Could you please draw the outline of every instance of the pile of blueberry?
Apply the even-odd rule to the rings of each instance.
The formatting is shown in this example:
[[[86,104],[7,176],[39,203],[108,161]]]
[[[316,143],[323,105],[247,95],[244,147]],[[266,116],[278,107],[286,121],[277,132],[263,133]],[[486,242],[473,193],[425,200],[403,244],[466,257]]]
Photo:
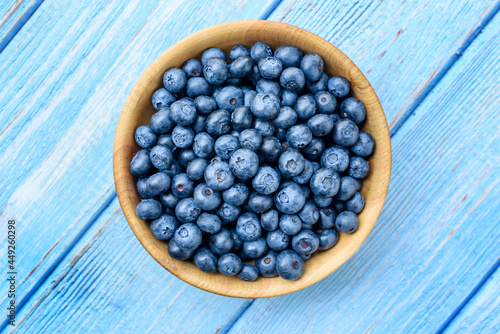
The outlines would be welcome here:
[[[143,149],[137,152],[130,163],[130,172],[138,178],[137,189],[142,198],[136,209],[138,218],[151,221],[150,229],[156,238],[167,241],[170,255],[177,260],[192,259],[197,267],[206,272],[218,272],[230,276],[237,275],[241,280],[254,281],[260,276],[267,277],[279,276],[288,280],[296,280],[303,274],[304,264],[316,251],[329,249],[337,243],[340,233],[353,233],[358,227],[358,215],[366,203],[360,192],[361,181],[369,171],[368,157],[374,150],[374,138],[357,127],[365,118],[365,108],[359,100],[349,96],[350,84],[344,77],[325,75],[323,59],[316,53],[303,54],[295,47],[287,45],[280,47],[273,53],[269,45],[259,41],[250,48],[237,44],[229,53],[230,63],[226,62],[226,55],[221,49],[213,47],[203,53],[200,60],[189,59],[181,69],[171,67],[163,76],[164,88],[155,91],[152,97],[153,106],[158,110],[151,118],[150,125],[140,126],[135,133],[135,140]]]

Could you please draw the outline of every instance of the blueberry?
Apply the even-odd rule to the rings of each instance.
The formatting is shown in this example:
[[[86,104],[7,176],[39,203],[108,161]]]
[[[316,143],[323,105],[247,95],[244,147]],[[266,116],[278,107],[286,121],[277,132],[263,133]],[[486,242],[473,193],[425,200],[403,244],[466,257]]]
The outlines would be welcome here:
[[[205,213],[201,213],[196,222],[196,223],[200,230],[206,233],[213,234],[219,232],[222,226],[221,220],[220,219],[217,215],[211,214],[204,212]]]
[[[214,149],[215,141],[208,133],[204,132],[199,132],[194,138],[193,146],[193,150],[196,155],[201,158],[209,158],[213,156],[214,154]]]
[[[244,93],[244,106],[248,108],[250,108],[251,102],[255,97],[257,93],[255,90],[251,90],[249,91]]]
[[[193,194],[194,188],[194,184],[192,180],[184,173],[181,173],[174,176],[171,182],[171,190],[172,194],[179,198],[185,198],[189,197]]]
[[[279,188],[281,178],[279,174],[276,170],[271,167],[267,166],[262,166],[264,167],[260,167],[257,173],[252,180],[252,184],[254,189],[261,194],[268,195],[273,193]]]
[[[239,138],[231,135],[223,135],[216,140],[214,148],[217,155],[221,157],[221,158],[225,160],[229,160],[233,153],[240,148]]]
[[[250,194],[248,201],[248,206],[249,210],[254,212],[257,213],[261,213],[266,211],[270,209],[273,205],[273,196],[263,195],[256,192],[254,192]]]
[[[150,160],[154,167],[155,166],[160,171],[168,169],[171,165],[174,158],[171,149],[166,146],[158,145],[156,145],[151,149],[150,154]]]
[[[302,209],[298,214],[301,219],[302,223],[302,229],[312,229],[313,225],[317,223],[320,217],[319,210],[313,201],[307,201]]]
[[[255,97],[252,101],[250,107],[251,111],[254,116],[263,120],[268,120],[273,118],[279,113],[280,107],[280,103],[279,98],[275,95],[271,94],[267,94],[257,93]]]
[[[272,52],[271,48],[268,44],[261,42],[256,42],[252,47],[250,51],[250,54],[252,58],[255,63],[258,63],[261,58],[266,58],[264,57],[272,56]]]
[[[352,157],[350,160],[349,168],[348,173],[351,177],[359,179],[366,177],[369,171],[369,163],[364,159],[360,157]]]
[[[276,267],[277,258],[278,254],[274,251],[270,250],[262,257],[255,260],[255,264],[258,270],[259,270],[259,274],[263,277],[274,277],[278,276],[278,273]]]
[[[261,119],[258,118],[254,120],[253,127],[256,130],[264,137],[273,136],[274,134],[275,128],[271,121],[265,121]]]
[[[330,207],[326,207],[328,208],[322,208],[318,211],[320,211],[320,218],[319,225],[321,228],[328,229],[334,227],[337,215],[334,209]]]
[[[180,100],[173,103],[170,107],[170,117],[172,121],[179,125],[184,126],[188,126],[192,124],[196,119],[197,114],[196,111],[196,107],[192,99],[186,98]]]
[[[206,168],[204,176],[206,182],[208,186],[217,191],[225,190],[232,186],[234,182],[234,176],[230,170],[228,163],[222,161],[212,163]]]
[[[242,262],[240,258],[236,255],[232,253],[228,253],[221,256],[218,261],[218,269],[221,274],[228,276],[232,276],[237,275],[240,271],[242,266]]]
[[[314,161],[312,162],[313,166],[313,172],[315,172],[321,168],[321,165],[317,162]]]
[[[186,86],[186,93],[189,97],[193,98],[199,96],[203,96],[210,95],[212,91],[212,88],[205,78],[201,77],[194,77],[189,79],[188,80]]]
[[[271,209],[261,214],[261,225],[262,229],[269,231],[273,231],[277,229],[278,228],[279,220],[279,214],[277,210],[275,209]]]
[[[360,191],[362,187],[362,180],[360,179],[354,179],[355,183],[356,181],[357,186],[356,188],[358,192],[359,191]]]
[[[283,129],[287,129],[296,124],[297,122],[298,116],[296,111],[290,107],[284,106],[285,107],[281,107],[279,112],[277,116],[273,121],[274,125],[278,127]]]
[[[197,157],[193,150],[189,149],[182,149],[179,153],[177,159],[179,164],[182,168],[186,169],[188,165],[192,161],[197,158]]]
[[[229,72],[227,63],[223,60],[219,58],[209,58],[204,66],[203,73],[206,80],[211,84],[215,86],[218,86],[224,83],[224,81],[228,78]]]
[[[288,130],[280,128],[276,128],[275,133],[275,137],[280,141],[285,141],[286,139],[286,131]]]
[[[276,264],[276,268],[279,276],[286,280],[295,280],[301,277],[304,270],[304,262],[302,258],[295,252],[291,250],[283,250],[277,257]]]
[[[180,200],[180,198],[179,198],[171,193],[172,192],[164,192],[160,197],[161,203],[167,208],[171,209],[175,209],[176,206]]]
[[[224,224],[232,223],[233,222],[237,220],[241,213],[241,208],[238,206],[232,205],[228,203],[224,202],[223,202],[219,208],[217,209],[216,213]]]
[[[319,54],[313,53],[307,53],[302,59],[300,64],[300,68],[304,73],[307,79],[308,80],[314,82],[318,81],[321,77],[323,73],[324,69],[324,64],[323,60]]]
[[[176,175],[180,173],[182,173],[182,169],[178,162],[174,161],[168,169],[164,170],[163,171],[172,178]]]
[[[313,137],[310,143],[305,146],[305,147],[301,149],[301,154],[308,159],[313,160],[320,158],[323,153],[325,148],[325,144],[323,140],[322,139],[317,137]]]
[[[152,175],[147,179],[147,183],[148,193],[154,196],[160,195],[163,192],[169,189],[171,181],[171,178],[166,173],[162,172],[159,172]]]
[[[257,83],[256,88],[257,93],[267,94],[271,94],[276,96],[279,97],[281,96],[281,89],[279,83],[273,80],[264,79],[260,79]]]
[[[170,109],[166,108],[167,109],[162,109],[151,116],[150,123],[151,129],[158,134],[162,134],[167,132],[171,130],[174,125],[175,125],[170,118]]]
[[[299,97],[298,97],[297,101],[294,107],[295,111],[297,112],[298,118],[302,120],[306,120],[310,118],[315,113],[316,109],[316,103],[314,99],[311,95],[303,95]]]
[[[153,147],[156,143],[157,139],[157,136],[150,126],[146,125],[143,125],[138,127],[135,132],[135,140],[138,145],[143,148],[149,148]]]
[[[230,85],[223,88],[216,97],[215,99],[220,109],[231,111],[235,110],[238,107],[243,105],[244,101],[244,96],[243,92],[240,88],[235,86]]]
[[[365,118],[366,114],[364,106],[362,102],[352,97],[350,97],[345,99],[342,103],[340,107],[340,114],[341,118],[347,118],[351,120],[357,124],[361,123]]]
[[[314,172],[313,168],[314,170],[313,164],[309,161],[304,159],[304,168],[301,173],[295,176],[293,176],[293,181],[299,184],[308,184]]]
[[[242,266],[241,270],[238,275],[238,278],[244,281],[254,281],[258,279],[259,274],[258,270],[255,265],[247,263],[243,263]]]
[[[251,113],[248,107],[242,106],[240,106],[233,111],[231,115],[231,119],[232,125],[234,130],[242,131],[251,127],[253,118]]]
[[[236,206],[240,206],[244,204],[247,200],[249,195],[249,190],[247,186],[242,183],[236,183],[231,187],[223,192],[222,194],[224,201],[228,203],[229,204]]]
[[[262,257],[267,251],[267,247],[266,238],[262,237],[254,241],[244,241],[243,246],[243,250],[244,252],[248,257],[253,259]]]
[[[167,146],[171,149],[175,148],[175,146],[172,140],[171,135],[172,134],[163,134],[158,137],[157,145],[160,145]]]
[[[184,250],[180,249],[176,243],[174,238],[173,238],[169,241],[168,246],[168,251],[171,257],[178,260],[183,260],[181,261],[187,260],[192,257],[195,251],[196,250]]]
[[[343,173],[348,167],[349,165],[349,155],[348,151],[344,148],[339,146],[332,146],[324,151],[321,157],[321,165],[323,168],[327,168],[335,172]]]
[[[244,45],[238,44],[231,49],[229,53],[229,58],[233,61],[240,57],[250,56],[250,49]]]
[[[280,85],[286,90],[294,92],[299,92],[304,88],[306,80],[305,76],[302,70],[296,67],[291,67],[284,69],[280,77]]]
[[[213,88],[212,94],[212,98],[215,99],[216,99],[217,96],[224,87],[222,86],[217,86]]]
[[[256,85],[261,78],[259,70],[257,65],[254,65],[253,69],[247,77],[251,82],[254,85]]]
[[[210,114],[217,109],[217,105],[216,101],[212,97],[206,96],[199,96],[195,98],[194,103],[196,108],[198,112],[199,113],[203,115],[208,115]]]
[[[281,185],[279,190],[276,194],[274,198],[274,202],[277,210],[283,213],[287,214],[291,214],[296,213],[300,211],[304,205],[306,200],[304,193],[301,187],[297,184],[293,182],[286,182]]]
[[[163,83],[166,89],[172,93],[177,93],[181,91],[185,88],[187,82],[187,78],[186,73],[182,70],[178,68],[171,68],[164,73],[163,79]]]
[[[193,194],[194,202],[196,206],[205,211],[209,211],[214,210],[221,204],[221,196],[219,192],[215,191],[206,184],[204,183],[199,183],[196,187]]]
[[[257,154],[253,151],[249,149],[243,148],[235,151],[231,157],[229,161],[229,167],[231,171],[239,180],[244,181],[251,179],[257,172],[259,167],[259,160]]]
[[[243,56],[236,59],[230,64],[229,65],[229,72],[232,78],[243,78],[251,73],[253,69],[254,65],[253,60],[248,56]]]
[[[196,205],[193,198],[184,198],[180,200],[175,209],[175,214],[178,220],[183,223],[194,223],[198,217],[202,210],[198,207]],[[180,244],[179,247],[183,248]]]
[[[332,202],[333,201],[333,197],[323,197],[315,195],[313,198],[313,200],[315,204],[318,208],[325,208],[329,206]]]
[[[300,185],[301,189],[303,190],[304,196],[306,198],[306,202],[309,199],[310,195],[310,189],[309,185]]]
[[[192,129],[188,127],[185,127],[177,125],[172,131],[172,140],[175,146],[176,146],[180,148],[187,148],[192,145],[194,138],[194,133]]]
[[[341,178],[340,183],[340,187],[338,192],[336,196],[338,200],[346,201],[352,197],[357,190],[358,186],[356,180],[349,176],[345,176]]]
[[[148,178],[146,177],[144,178],[142,178],[138,179],[136,184],[137,190],[140,195],[143,199],[147,199],[152,198],[156,195],[153,195],[150,191],[148,187]]]
[[[359,214],[363,209],[365,205],[365,200],[361,193],[357,192],[346,202],[346,206],[347,210],[352,212],[356,214]]]
[[[203,178],[205,169],[208,165],[208,162],[204,159],[200,158],[196,158],[189,163],[186,170],[186,173],[191,180],[197,181]]]
[[[249,149],[254,151],[260,148],[262,141],[262,136],[257,130],[253,129],[246,129],[241,132],[239,137],[240,145],[244,148]]]
[[[336,227],[340,232],[345,233],[350,233],[348,234],[355,232],[358,227],[358,219],[357,215],[350,211],[342,211],[337,217],[335,223]]]
[[[268,245],[270,249],[277,251],[281,251],[287,248],[289,243],[289,239],[288,235],[284,233],[281,229],[277,229],[277,230],[269,232],[267,235],[266,240]]]
[[[350,85],[348,80],[343,77],[339,76],[332,76],[328,81],[328,91],[332,93],[336,98],[341,98],[346,97],[350,90]]]
[[[296,148],[303,148],[311,142],[313,136],[311,131],[309,127],[303,123],[299,125],[295,125],[289,128],[286,135],[287,141],[290,146]]]
[[[294,106],[298,98],[298,97],[297,93],[291,91],[285,90],[284,89],[281,93],[281,106],[286,106],[290,107]]]
[[[188,78],[199,77],[202,75],[203,67],[202,63],[199,60],[195,59],[190,59],[184,64],[183,69],[187,77]]]
[[[305,160],[303,156],[296,150],[291,150],[291,149],[284,152],[280,157],[278,161],[278,165],[279,169],[285,178],[290,178],[298,175],[304,170],[305,166]]]
[[[189,251],[193,251],[201,245],[202,241],[202,233],[198,226],[192,223],[185,223],[178,227],[174,234],[174,238],[177,246],[182,250]],[[180,202],[187,200],[185,199]]]
[[[274,57],[278,59],[282,62],[283,67],[299,67],[302,59],[302,52],[297,48],[293,46],[289,45],[285,45],[280,47],[275,50]]]
[[[303,254],[306,255],[314,253],[319,247],[320,241],[316,234],[309,230],[302,230],[292,238],[292,242],[291,243],[293,250],[299,254]]]
[[[196,266],[201,270],[205,272],[213,273],[217,272],[217,264],[218,260],[216,256],[207,248],[205,247],[200,247],[196,252],[194,256],[193,260]]]
[[[206,65],[208,60],[212,58],[217,58],[223,60],[225,63],[226,59],[226,56],[224,52],[220,48],[212,47],[207,49],[206,49],[203,53],[201,57],[201,62],[204,66]]]
[[[320,228],[315,230],[316,235],[318,236],[320,245],[318,249],[319,250],[327,250],[331,248],[337,244],[339,237],[339,236],[338,232],[334,229],[322,228]]]
[[[243,214],[238,218],[236,226],[236,232],[239,237],[244,241],[255,241],[261,236],[262,232],[261,226],[258,218],[256,214],[252,212],[248,212]]]
[[[150,220],[158,218],[161,214],[162,212],[162,208],[161,203],[153,199],[142,199],[139,203],[136,208],[136,214],[138,218],[145,220]]]
[[[175,232],[178,227],[178,220],[174,217],[169,215],[163,214],[157,219],[151,222],[150,229],[155,238],[161,240],[165,240],[167,241],[173,238]]]
[[[221,135],[229,133],[231,130],[231,114],[226,110],[220,109],[213,112],[207,117],[206,126],[207,132],[211,135],[215,137],[221,136]]]
[[[148,149],[142,149],[135,154],[130,163],[129,169],[132,175],[136,176],[137,177],[142,177],[146,176],[152,165],[151,163],[150,156],[150,150]]]
[[[268,137],[270,136],[263,138],[262,144],[260,150],[264,157],[266,161],[270,162],[274,162],[277,161],[283,152],[283,147],[280,143],[278,139],[275,137]]]
[[[230,252],[231,252],[233,245],[233,238],[230,231],[222,227],[219,232],[210,236],[208,240],[209,240],[209,245],[211,252],[217,256],[221,256]]]
[[[236,130],[232,130],[234,131],[231,131],[231,135],[239,139],[240,132]]]
[[[312,192],[316,195],[324,197],[333,197],[338,193],[340,185],[340,178],[338,174],[330,169],[326,168],[321,168],[312,175],[310,182],[310,187]]]
[[[259,71],[262,77],[266,79],[275,79],[279,77],[282,71],[283,67],[281,60],[278,59],[270,56],[271,57],[266,57],[262,58],[258,61],[258,65]]]
[[[359,131],[359,137],[355,144],[349,148],[351,151],[358,156],[363,157],[367,157],[371,155],[374,149],[375,142],[373,137],[368,133],[363,131]]]
[[[153,93],[152,98],[152,103],[155,108],[155,109],[160,110],[164,108],[168,108],[172,103],[176,101],[176,99],[175,95],[170,92],[166,89],[164,88],[160,88]]]
[[[345,202],[338,200],[334,199],[332,202],[331,206],[337,211],[335,212],[341,212],[346,210],[346,207]]]
[[[310,93],[315,94],[322,91],[326,91],[327,90],[328,76],[324,73],[323,73],[320,78],[319,80],[313,82],[308,80],[306,82],[306,86],[307,88]]]
[[[324,136],[328,134],[333,130],[334,124],[333,120],[332,119],[329,115],[322,114],[318,114],[318,115],[313,116],[309,119],[307,124],[311,130],[313,135],[316,136]]]
[[[237,235],[236,230],[235,228],[234,228],[230,230],[232,238],[233,238],[233,245],[232,250],[234,251],[238,251],[242,250],[243,246],[243,240]]]

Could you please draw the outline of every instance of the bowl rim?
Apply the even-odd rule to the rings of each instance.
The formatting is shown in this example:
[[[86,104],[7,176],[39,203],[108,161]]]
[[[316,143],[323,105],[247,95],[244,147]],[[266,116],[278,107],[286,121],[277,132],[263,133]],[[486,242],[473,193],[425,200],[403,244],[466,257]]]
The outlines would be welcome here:
[[[375,92],[362,72],[347,56],[326,40],[306,30],[284,23],[262,20],[244,20],[223,23],[203,29],[184,38],[171,46],[158,57],[145,71],[135,85],[129,95],[121,113],[116,130],[113,151],[113,168],[115,184],[120,205],[127,221],[134,234],[145,249],[157,262],[175,276],[187,283],[203,290],[224,296],[242,298],[262,298],[278,296],[294,292],[316,283],[335,271],[354,255],[371,231],[381,212],[388,192],[392,163],[392,154],[390,136],[386,118],[381,105]],[[313,280],[303,281],[286,281],[286,288],[281,291],[272,291],[268,289],[256,290],[250,287],[249,293],[244,293],[227,289],[218,285],[200,283],[200,279],[192,276],[179,265],[165,251],[165,247],[159,248],[149,242],[149,237],[143,227],[145,221],[139,219],[135,213],[135,205],[131,203],[133,195],[138,196],[135,187],[127,186],[127,182],[134,178],[129,171],[128,165],[129,161],[124,152],[125,141],[122,131],[130,113],[134,111],[138,103],[137,95],[143,91],[146,84],[151,81],[151,77],[157,70],[163,59],[167,57],[171,50],[183,46],[212,34],[233,29],[260,29],[263,28],[273,30],[287,29],[287,34],[297,34],[309,39],[310,43],[317,43],[333,52],[341,61],[350,65],[350,78],[355,78],[357,85],[364,88],[372,100],[372,108],[376,118],[381,120],[380,129],[384,135],[384,143],[386,149],[383,156],[384,163],[387,163],[384,170],[378,171],[381,175],[377,190],[377,205],[372,214],[373,218],[365,235],[357,238],[355,246],[342,253],[343,260],[316,275]],[[198,269],[202,275],[207,274]],[[250,282],[241,282],[245,284],[253,284]],[[217,273],[207,275],[222,275]],[[263,277],[258,280],[268,280]]]

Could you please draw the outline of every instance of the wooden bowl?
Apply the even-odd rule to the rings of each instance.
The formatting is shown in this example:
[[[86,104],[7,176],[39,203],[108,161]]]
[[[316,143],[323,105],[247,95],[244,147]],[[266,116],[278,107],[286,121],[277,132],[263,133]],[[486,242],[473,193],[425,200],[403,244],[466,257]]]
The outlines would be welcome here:
[[[217,25],[195,33],[175,44],[162,54],[145,72],[136,84],[127,100],[118,123],[114,145],[113,162],[115,183],[119,200],[127,221],[138,239],[155,260],[171,273],[188,283],[201,289],[221,295],[244,298],[256,298],[276,296],[293,292],[306,287],[319,281],[340,267],[360,246],[372,229],[383,206],[388,189],[391,169],[391,148],[388,127],[384,113],[376,94],[363,74],[349,58],[327,41],[305,30],[286,24],[267,21],[250,20],[233,22]],[[235,277],[228,277],[221,274],[209,274],[198,269],[193,263],[174,260],[169,255],[166,242],[155,239],[149,228],[149,223],[136,217],[135,209],[141,198],[136,190],[136,179],[129,171],[129,163],[133,156],[140,148],[134,141],[134,131],[138,126],[148,124],[152,114],[156,112],[151,103],[151,97],[154,91],[162,87],[162,77],[164,72],[171,67],[180,67],[190,58],[200,58],[203,50],[214,46],[222,49],[227,53],[235,44],[243,44],[250,47],[257,41],[265,42],[275,49],[280,46],[289,44],[297,47],[304,53],[315,52],[323,57],[325,65],[324,71],[330,76],[341,75],[351,82],[351,94],[364,103],[367,116],[362,128],[373,136],[376,142],[375,152],[369,160],[370,166],[370,173],[363,182],[362,193],[367,203],[359,218],[359,228],[355,233],[348,235],[342,233],[336,246],[329,250],[315,254],[305,265],[303,276],[295,281],[287,281],[279,277],[273,278],[260,278],[254,282],[244,282]]]

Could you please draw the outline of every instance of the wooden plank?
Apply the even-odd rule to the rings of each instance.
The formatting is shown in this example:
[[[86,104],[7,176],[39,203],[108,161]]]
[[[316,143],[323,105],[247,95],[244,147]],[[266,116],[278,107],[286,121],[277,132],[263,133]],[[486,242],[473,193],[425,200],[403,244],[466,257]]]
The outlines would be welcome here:
[[[272,332],[324,333],[328,332],[427,333],[437,332],[463,303],[489,270],[497,264],[500,234],[500,113],[500,17],[498,14],[425,100],[392,139],[393,151],[393,170],[391,186],[385,208],[372,233],[354,257],[339,270],[315,285],[296,293],[287,296],[255,301],[232,327],[229,333]],[[487,307],[497,305],[500,291],[497,286]],[[497,327],[496,321],[486,323]],[[492,317],[499,313],[491,310]]]
[[[69,266],[58,268],[54,274],[55,280],[46,282],[48,289],[40,290],[34,296],[37,301],[29,311],[25,307],[18,316],[23,321],[17,325],[17,333],[213,333],[220,329],[234,317],[240,314],[251,301],[214,295],[184,283],[166,271],[148,254],[135,237],[122,214],[118,200],[115,199],[89,232],[85,241],[78,244],[68,256]]]
[[[306,29],[324,38],[336,46],[355,62],[365,74],[378,95],[387,117],[392,134],[399,126],[398,121],[404,119],[411,114],[428,92],[442,76],[500,7],[498,0],[478,1],[455,1],[451,0],[435,1],[418,0],[408,1],[344,1],[314,0],[307,3],[294,0],[284,0],[268,19],[280,21]]]
[[[29,1],[19,0],[10,0],[0,2],[0,52],[2,52],[7,45],[41,4],[44,0],[33,0]]]
[[[88,3],[46,0],[0,56],[0,106],[0,155],[5,163],[0,165],[0,182],[2,189],[0,196],[1,220],[16,219],[18,223],[18,263],[17,302],[23,304],[45,279],[115,196],[112,169],[112,150],[114,134],[121,109],[131,89],[145,69],[168,47],[182,38],[204,27],[230,20],[259,18],[275,3],[270,0],[262,0],[252,7],[241,1],[225,1],[215,8],[210,4],[193,1],[95,1],[91,7]],[[5,256],[6,248],[0,248],[0,254]],[[6,295],[0,298],[4,304]],[[6,286],[6,281],[2,281],[1,286]]]
[[[497,269],[481,289],[469,302],[453,320],[443,333],[500,333],[500,270]]]

